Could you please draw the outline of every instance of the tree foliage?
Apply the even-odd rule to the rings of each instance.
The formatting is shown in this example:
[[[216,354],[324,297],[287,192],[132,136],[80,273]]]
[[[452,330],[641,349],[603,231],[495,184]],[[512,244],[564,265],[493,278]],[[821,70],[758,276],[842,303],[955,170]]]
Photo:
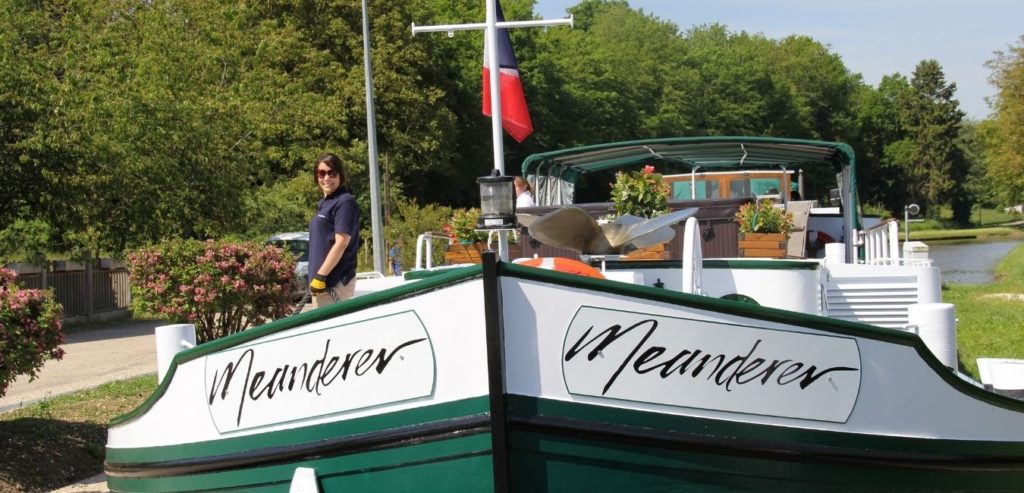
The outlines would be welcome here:
[[[1024,34],[1006,51],[997,51],[994,58],[986,64],[993,71],[989,81],[996,87],[997,91],[991,102],[995,114],[985,134],[986,148],[985,161],[990,180],[1005,205],[1016,204],[1024,202]]]
[[[366,109],[360,0],[279,0],[227,2],[216,0],[6,0],[0,7],[0,138],[0,231],[18,221],[40,221],[52,231],[51,249],[63,252],[118,253],[168,238],[261,237],[277,231],[304,229],[318,196],[307,179],[313,158],[332,151],[344,159],[352,188],[369,222]],[[665,136],[761,135],[848,141],[856,147],[865,197],[894,211],[916,192],[929,204],[949,203],[962,213],[974,197],[960,182],[978,180],[958,135],[961,113],[937,62],[922,62],[911,79],[895,73],[876,88],[865,85],[829,47],[805,35],[772,40],[763,34],[731,31],[723,25],[680,27],[617,0],[584,0],[572,8],[576,28],[510,30],[536,132],[523,143],[504,142],[506,169],[513,174],[526,154],[562,147]],[[478,0],[417,0],[369,3],[378,148],[387,169],[389,198],[406,197],[415,203],[467,207],[477,203],[475,179],[492,169],[491,124],[481,113],[482,31],[412,36],[408,26],[482,21],[485,7]],[[999,125],[983,126],[972,142],[985,143],[989,174],[1007,199],[1022,194],[1018,101],[1020,46],[993,60],[993,79],[1002,90],[996,104]],[[506,19],[521,20],[533,16],[532,0],[504,0]],[[825,199],[828,186],[810,190],[809,198]]]

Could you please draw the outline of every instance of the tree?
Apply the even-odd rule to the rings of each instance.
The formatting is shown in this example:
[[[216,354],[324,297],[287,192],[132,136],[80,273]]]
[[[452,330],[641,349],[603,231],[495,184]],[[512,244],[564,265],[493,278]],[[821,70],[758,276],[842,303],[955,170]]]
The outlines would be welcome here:
[[[911,80],[911,91],[905,115],[905,122],[908,133],[913,137],[912,165],[907,169],[912,193],[919,190],[924,200],[926,214],[937,218],[937,206],[948,203],[953,207],[953,220],[963,224],[969,220],[973,200],[966,192],[966,181],[970,167],[960,143],[960,126],[964,115],[954,97],[956,89],[955,83],[947,83],[940,65],[934,60],[926,60],[918,63]]]
[[[880,204],[895,215],[906,205],[918,199],[912,195],[905,174],[912,164],[911,151],[913,143],[903,123],[903,115],[911,89],[908,79],[898,73],[883,77],[877,89],[862,85],[855,95],[856,131],[851,143],[858,152],[858,174],[862,202]]]
[[[994,111],[991,127],[987,129],[988,138],[984,157],[990,180],[1003,203],[1009,205],[1021,203],[1024,199],[1024,34],[1008,50],[995,52],[995,58],[987,62],[986,66],[992,71],[989,81],[997,90],[990,103]]]
[[[767,63],[790,90],[793,96],[797,114],[797,126],[791,130],[798,132],[792,136],[829,140],[838,140],[843,136],[850,135],[854,117],[852,98],[862,85],[860,74],[853,74],[846,68],[838,54],[832,53],[827,47],[807,36],[791,35],[778,42],[773,42],[766,57]]]
[[[54,90],[53,78],[49,76],[53,59],[51,45],[56,31],[54,18],[60,18],[60,9],[49,2],[12,1],[0,2],[0,70],[0,177],[0,198],[0,231],[16,221],[41,218],[45,221],[48,206],[53,203],[51,190],[44,177],[47,167],[46,154],[32,141],[50,109],[45,103]]]

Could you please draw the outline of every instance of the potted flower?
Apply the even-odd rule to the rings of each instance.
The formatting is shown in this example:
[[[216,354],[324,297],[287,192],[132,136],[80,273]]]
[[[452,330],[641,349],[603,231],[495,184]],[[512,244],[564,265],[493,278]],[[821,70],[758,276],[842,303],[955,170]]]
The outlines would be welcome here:
[[[476,231],[476,225],[480,210],[473,208],[468,209],[455,209],[449,221],[443,225],[443,229],[450,239],[448,248],[444,255],[447,264],[480,263],[486,237],[483,233]]]
[[[668,212],[669,185],[663,181],[661,173],[655,173],[654,165],[646,165],[642,170],[629,172],[617,172],[616,177],[616,182],[611,185],[611,197],[615,207],[615,216],[629,215],[646,218],[651,218]],[[633,259],[667,259],[669,254],[665,244],[659,244],[631,252],[624,258]]]
[[[497,250],[497,245],[487,245],[488,239],[487,231],[480,231],[476,229],[480,209],[475,208],[468,209],[455,209],[449,221],[441,227],[449,237],[449,245],[445,255],[445,260],[449,265],[467,263],[481,263],[482,252],[491,249]],[[522,247],[516,244],[516,235],[509,235],[509,258],[516,258],[522,255]]]
[[[444,224],[443,228],[450,238],[450,244],[460,244],[464,245],[482,242],[486,239],[485,234],[475,230],[480,210],[475,208],[468,209],[455,209],[448,223]]]
[[[612,186],[611,197],[615,205],[615,211],[617,215],[632,215],[647,218],[654,217],[668,212],[668,201],[669,187],[662,179],[662,175],[654,172],[654,167],[647,164],[641,171],[625,172],[617,172],[616,181]]]
[[[739,226],[739,255],[747,257],[762,257],[781,258],[786,256],[786,245],[793,222],[792,214],[781,208],[776,208],[771,200],[762,200],[742,205],[734,218]]]

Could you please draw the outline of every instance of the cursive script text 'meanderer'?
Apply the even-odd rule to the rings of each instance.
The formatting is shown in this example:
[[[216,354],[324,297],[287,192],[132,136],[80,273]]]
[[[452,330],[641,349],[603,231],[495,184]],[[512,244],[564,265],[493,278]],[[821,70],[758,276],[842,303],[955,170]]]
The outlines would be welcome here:
[[[212,406],[219,395],[220,400],[226,401],[237,371],[244,368],[244,376],[238,397],[238,410],[236,424],[241,424],[244,406],[247,400],[273,399],[278,393],[291,392],[303,392],[321,395],[321,389],[330,386],[339,376],[343,382],[350,377],[360,377],[372,370],[382,375],[393,358],[402,349],[426,340],[426,337],[407,341],[396,346],[390,352],[387,348],[373,349],[358,349],[342,355],[336,354],[330,355],[330,339],[326,339],[322,356],[310,362],[304,362],[253,372],[257,352],[252,348],[245,350],[236,361],[227,363],[222,372],[214,372],[213,379],[208,398],[208,404]]]
[[[833,372],[857,371],[857,368],[839,366],[824,368],[819,371],[815,365],[789,359],[772,359],[755,355],[762,340],[755,341],[747,353],[733,355],[708,353],[699,348],[689,349],[669,348],[646,343],[659,327],[656,319],[645,319],[623,329],[621,325],[613,325],[591,337],[593,326],[586,330],[564,355],[564,361],[569,362],[589,348],[586,354],[587,361],[592,361],[607,348],[615,344],[624,345],[619,339],[632,331],[646,332],[608,378],[601,394],[606,394],[625,369],[630,368],[638,374],[643,375],[653,372],[663,380],[675,375],[696,378],[706,371],[706,379],[730,392],[733,385],[759,384],[765,386],[774,383],[782,387],[797,382],[801,389],[805,389],[824,375]]]

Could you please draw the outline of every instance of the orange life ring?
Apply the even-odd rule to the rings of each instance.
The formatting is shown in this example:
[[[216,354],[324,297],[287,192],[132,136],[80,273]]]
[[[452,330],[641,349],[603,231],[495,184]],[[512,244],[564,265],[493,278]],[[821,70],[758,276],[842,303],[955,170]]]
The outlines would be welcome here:
[[[572,274],[601,279],[605,279],[601,272],[587,264],[573,259],[558,257],[543,257],[530,259],[520,262],[516,262],[520,265],[547,269]]]

